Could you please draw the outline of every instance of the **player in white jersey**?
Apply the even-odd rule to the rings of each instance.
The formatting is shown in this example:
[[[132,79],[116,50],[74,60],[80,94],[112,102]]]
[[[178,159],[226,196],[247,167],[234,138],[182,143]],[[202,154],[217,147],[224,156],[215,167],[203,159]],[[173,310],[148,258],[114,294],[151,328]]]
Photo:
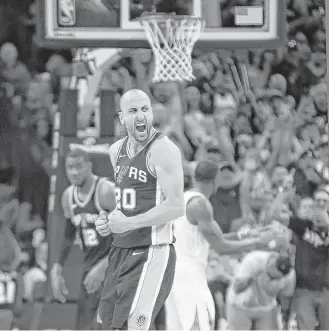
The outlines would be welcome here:
[[[217,190],[216,180],[218,169],[218,165],[210,161],[201,161],[197,166],[195,172],[195,189],[185,191],[185,215],[174,222],[175,247],[177,258],[175,276],[173,286],[165,305],[166,325],[166,330],[210,330],[214,328],[215,309],[213,299],[207,283],[206,271],[210,246],[218,254],[240,253],[267,247],[269,241],[274,238],[270,231],[253,232],[253,238],[238,240],[232,240],[227,238],[237,238],[236,234],[224,235],[213,217],[213,210],[208,198]]]

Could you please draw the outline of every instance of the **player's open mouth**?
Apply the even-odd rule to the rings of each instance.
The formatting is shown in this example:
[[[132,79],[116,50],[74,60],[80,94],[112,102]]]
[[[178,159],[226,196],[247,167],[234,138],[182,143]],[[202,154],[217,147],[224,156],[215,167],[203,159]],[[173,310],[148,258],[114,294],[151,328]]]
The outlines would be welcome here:
[[[136,130],[140,133],[145,133],[146,131],[146,124],[142,123],[137,123],[136,126]]]

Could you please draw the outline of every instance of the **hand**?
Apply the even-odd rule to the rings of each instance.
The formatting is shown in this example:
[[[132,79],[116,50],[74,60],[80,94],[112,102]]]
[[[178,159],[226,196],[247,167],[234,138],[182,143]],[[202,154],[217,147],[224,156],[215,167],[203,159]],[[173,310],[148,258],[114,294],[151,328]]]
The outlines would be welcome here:
[[[100,264],[96,264],[87,274],[83,282],[83,284],[88,294],[89,293],[95,293],[100,287],[105,277],[105,271],[106,269],[101,267]]]
[[[95,222],[95,227],[97,232],[102,236],[108,236],[111,232],[110,225],[109,227],[108,213],[104,211],[101,211],[99,215],[99,217]]]
[[[51,273],[51,284],[53,295],[55,299],[62,303],[66,303],[66,296],[68,295],[68,291],[65,284],[65,281],[62,275],[62,267],[57,263],[55,263],[52,268]]]
[[[116,210],[111,213],[110,213],[108,217],[110,230],[114,233],[123,233],[134,229],[133,223],[131,222],[130,218],[125,216],[120,210]]]

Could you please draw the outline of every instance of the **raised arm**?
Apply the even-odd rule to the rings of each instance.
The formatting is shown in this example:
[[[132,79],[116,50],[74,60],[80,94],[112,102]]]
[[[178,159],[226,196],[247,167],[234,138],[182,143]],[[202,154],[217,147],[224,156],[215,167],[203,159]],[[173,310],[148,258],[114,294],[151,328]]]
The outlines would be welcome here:
[[[184,214],[184,179],[181,154],[177,146],[166,137],[164,137],[155,142],[150,151],[150,163],[154,168],[160,187],[165,198],[164,202],[156,206],[145,213],[134,217],[134,223],[136,228],[160,225],[176,219],[180,217]]]

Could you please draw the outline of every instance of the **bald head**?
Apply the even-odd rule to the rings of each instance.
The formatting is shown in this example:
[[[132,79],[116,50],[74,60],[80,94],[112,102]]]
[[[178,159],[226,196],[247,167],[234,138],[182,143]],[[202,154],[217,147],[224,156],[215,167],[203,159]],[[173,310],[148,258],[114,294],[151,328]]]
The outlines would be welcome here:
[[[132,89],[130,90],[129,90],[122,95],[120,101],[120,108],[122,112],[126,105],[136,101],[145,100],[147,100],[151,104],[149,96],[144,92],[142,90],[136,89]]]
[[[119,115],[121,123],[125,125],[127,132],[129,137],[133,137],[137,142],[144,143],[149,137],[152,129],[153,121],[153,113],[150,99],[148,95],[144,92],[140,90],[136,89],[131,89],[122,95],[120,102],[120,111]]]

